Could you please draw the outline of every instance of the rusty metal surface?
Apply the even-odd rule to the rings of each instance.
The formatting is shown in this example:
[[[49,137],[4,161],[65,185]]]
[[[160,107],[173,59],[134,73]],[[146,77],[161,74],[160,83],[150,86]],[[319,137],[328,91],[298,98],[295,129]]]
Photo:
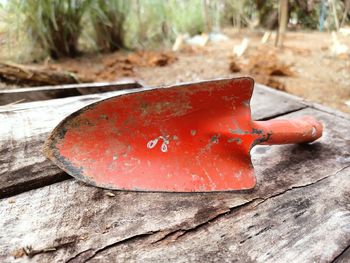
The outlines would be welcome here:
[[[287,121],[274,123],[252,122],[250,111],[250,100],[253,89],[253,80],[249,78],[237,78],[202,82],[149,90],[115,97],[88,106],[68,117],[57,126],[46,142],[45,153],[51,160],[68,173],[78,179],[93,185],[106,188],[145,191],[165,191],[188,192],[222,191],[252,189],[256,183],[249,153],[252,147],[259,143],[283,143],[311,141],[318,138],[322,134],[322,129],[315,120],[309,117],[295,122]],[[275,128],[279,132],[274,134]]]

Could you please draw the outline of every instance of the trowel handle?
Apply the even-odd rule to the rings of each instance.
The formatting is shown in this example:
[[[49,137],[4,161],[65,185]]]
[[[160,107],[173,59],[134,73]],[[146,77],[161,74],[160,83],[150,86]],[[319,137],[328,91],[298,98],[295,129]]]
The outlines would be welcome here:
[[[313,117],[311,116],[303,116],[298,118],[290,119],[280,119],[265,121],[258,121],[254,122],[254,125],[257,130],[262,130],[264,136],[267,140],[261,143],[267,145],[276,144],[305,143],[314,141],[322,136],[323,128],[322,124]]]

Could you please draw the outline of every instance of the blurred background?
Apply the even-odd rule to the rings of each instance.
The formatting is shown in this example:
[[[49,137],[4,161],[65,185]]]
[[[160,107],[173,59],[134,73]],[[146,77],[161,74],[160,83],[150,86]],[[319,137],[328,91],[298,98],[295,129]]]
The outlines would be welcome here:
[[[282,90],[345,112],[350,113],[350,0],[241,0],[190,0],[26,0],[0,0],[0,89],[81,82],[113,81],[125,78],[139,80],[148,85],[161,85],[215,78],[238,76],[252,76],[258,82],[277,89]],[[57,78],[59,74],[70,78]],[[56,77],[47,81],[52,76]]]

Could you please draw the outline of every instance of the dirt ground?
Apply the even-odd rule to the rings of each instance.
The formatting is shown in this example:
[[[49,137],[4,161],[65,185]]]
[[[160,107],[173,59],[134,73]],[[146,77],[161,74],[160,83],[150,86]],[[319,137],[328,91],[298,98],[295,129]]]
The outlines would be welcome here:
[[[96,81],[111,81],[123,78],[130,78],[138,80],[147,85],[156,86],[207,79],[237,76],[253,76],[256,81],[304,98],[308,100],[320,103],[350,114],[350,60],[349,53],[341,55],[333,55],[330,50],[334,41],[330,33],[310,32],[288,32],[285,39],[283,48],[275,48],[273,34],[264,45],[261,41],[264,32],[242,32],[224,31],[230,40],[218,42],[209,42],[205,47],[192,47],[184,45],[178,52],[172,52],[167,50],[154,52],[149,51],[132,53],[118,52],[107,55],[88,55],[74,60],[70,59],[58,62],[46,61],[43,65],[51,69],[72,71],[78,75]],[[248,46],[244,54],[238,57],[233,54],[233,48],[241,43],[243,38],[249,38]],[[338,34],[339,41],[350,47],[350,36],[345,36]]]

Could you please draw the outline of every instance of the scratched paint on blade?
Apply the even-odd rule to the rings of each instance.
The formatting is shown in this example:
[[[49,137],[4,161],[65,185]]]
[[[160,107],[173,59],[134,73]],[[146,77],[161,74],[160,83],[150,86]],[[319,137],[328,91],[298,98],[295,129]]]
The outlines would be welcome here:
[[[158,137],[154,139],[149,141],[147,144],[147,148],[151,149],[155,147],[157,144],[160,139],[161,141],[161,148],[160,148],[162,152],[167,152],[168,150],[168,146],[170,142],[168,138],[170,137],[168,136],[158,136]]]
[[[92,105],[76,113],[77,125],[68,127],[64,124],[59,128],[67,130],[57,148],[61,156],[70,161],[73,167],[83,167],[81,174],[92,179],[98,186],[116,189],[125,189],[155,191],[220,191],[252,188],[255,184],[249,153],[252,144],[263,136],[257,132],[253,132],[250,110],[243,102],[249,101],[252,91],[252,80],[245,78],[206,82],[170,88],[146,91],[114,97]],[[74,170],[68,167],[68,172],[74,176]],[[242,176],[231,176],[241,170]]]

